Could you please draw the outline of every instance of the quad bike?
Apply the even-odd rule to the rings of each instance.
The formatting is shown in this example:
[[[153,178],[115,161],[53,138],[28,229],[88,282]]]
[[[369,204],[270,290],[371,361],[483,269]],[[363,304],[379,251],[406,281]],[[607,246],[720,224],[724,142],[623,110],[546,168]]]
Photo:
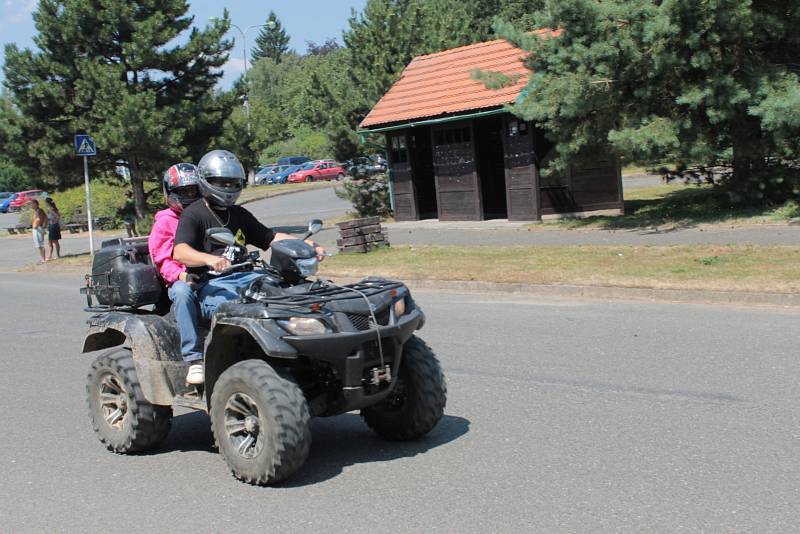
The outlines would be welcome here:
[[[92,364],[87,380],[88,413],[100,441],[114,453],[133,453],[157,447],[170,431],[173,405],[209,412],[215,443],[235,477],[251,484],[266,485],[282,481],[303,466],[311,445],[310,418],[359,410],[366,424],[379,435],[390,440],[413,440],[431,431],[443,415],[446,399],[445,379],[434,353],[415,333],[426,320],[404,283],[371,277],[354,284],[339,286],[321,279],[311,280],[318,266],[314,249],[299,239],[274,242],[269,263],[237,246],[227,228],[209,229],[208,238],[227,246],[225,254],[233,265],[225,273],[247,269],[263,274],[242,291],[240,299],[221,304],[209,325],[200,325],[205,339],[204,359],[205,385],[193,386],[184,383],[189,364],[181,360],[179,334],[162,282],[149,257],[146,238],[106,240],[93,259],[92,272],[81,291],[88,298],[89,328],[82,352],[104,350]],[[321,221],[311,221],[307,237],[321,228]]]

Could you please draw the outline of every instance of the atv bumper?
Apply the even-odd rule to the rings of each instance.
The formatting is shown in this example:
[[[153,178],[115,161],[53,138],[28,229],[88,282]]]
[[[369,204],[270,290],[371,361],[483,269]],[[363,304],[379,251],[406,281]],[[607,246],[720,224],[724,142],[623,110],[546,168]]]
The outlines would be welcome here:
[[[339,413],[359,409],[379,402],[391,392],[397,380],[403,345],[424,321],[424,316],[420,310],[414,309],[393,324],[359,332],[341,332],[315,336],[286,336],[282,338],[295,348],[299,354],[319,361],[326,362],[335,370],[343,382],[344,406],[335,411]],[[387,383],[376,386],[369,383],[368,377],[370,370],[383,365],[389,365],[391,369],[391,380]],[[383,363],[378,350],[378,340],[379,336],[383,353]]]

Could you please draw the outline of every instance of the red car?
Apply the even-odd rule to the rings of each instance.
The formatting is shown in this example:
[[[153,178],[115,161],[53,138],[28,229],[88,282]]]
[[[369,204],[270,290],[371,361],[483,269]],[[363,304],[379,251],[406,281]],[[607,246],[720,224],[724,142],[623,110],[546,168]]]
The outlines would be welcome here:
[[[31,200],[39,200],[47,195],[44,191],[36,189],[38,190],[31,190],[19,192],[16,197],[9,205],[9,211],[17,211],[29,204]]]
[[[302,165],[301,169],[289,175],[286,182],[293,183],[308,182],[324,180],[342,180],[345,176],[345,170],[341,165],[333,161],[318,161],[306,163]]]

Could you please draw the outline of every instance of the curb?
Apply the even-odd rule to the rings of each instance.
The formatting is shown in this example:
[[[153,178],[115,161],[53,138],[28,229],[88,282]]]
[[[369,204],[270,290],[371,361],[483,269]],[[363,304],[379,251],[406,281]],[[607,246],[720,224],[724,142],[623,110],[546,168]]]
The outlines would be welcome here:
[[[536,284],[466,281],[454,281],[423,279],[403,280],[410,289],[500,293],[509,293],[530,296],[570,298],[583,298],[605,300],[628,300],[681,303],[793,308],[800,307],[800,293],[775,293],[732,291],[667,289],[651,288]],[[339,282],[348,284],[362,279],[344,277]]]

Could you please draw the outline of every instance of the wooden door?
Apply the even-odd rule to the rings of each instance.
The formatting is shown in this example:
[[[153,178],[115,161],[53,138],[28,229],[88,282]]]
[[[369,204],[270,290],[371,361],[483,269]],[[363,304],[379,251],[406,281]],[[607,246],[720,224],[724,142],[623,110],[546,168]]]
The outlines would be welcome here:
[[[437,188],[439,220],[482,220],[482,212],[480,188],[475,162],[474,139],[471,123],[466,121],[432,127],[433,145],[433,162]]]
[[[503,123],[504,127],[503,138],[506,181],[508,220],[540,220],[538,176],[536,165],[532,131],[529,124],[511,115],[505,115]]]
[[[411,168],[406,131],[403,130],[399,132],[388,134],[387,139],[389,151],[393,200],[394,204],[394,214],[395,220],[400,221],[418,220],[419,216]]]

